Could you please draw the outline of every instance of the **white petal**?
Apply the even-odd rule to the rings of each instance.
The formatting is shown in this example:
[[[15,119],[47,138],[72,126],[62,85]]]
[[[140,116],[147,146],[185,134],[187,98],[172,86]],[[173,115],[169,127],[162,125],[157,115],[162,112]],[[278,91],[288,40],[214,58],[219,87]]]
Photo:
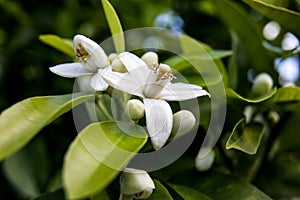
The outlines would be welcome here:
[[[128,72],[132,71],[133,69],[140,68],[147,68],[148,70],[147,64],[141,59],[135,55],[131,53],[127,52],[124,52],[119,55],[119,58],[122,62],[126,68]]]
[[[131,73],[126,73],[112,72],[108,72],[103,74],[103,77],[106,82],[114,88],[130,94],[137,95],[137,96],[144,97],[142,92],[143,86],[133,77]]]
[[[89,55],[89,57],[87,57],[86,62],[85,64],[87,68],[93,71],[97,70],[99,68],[103,68],[107,66],[108,64],[108,60],[107,56],[104,51],[97,43],[90,39],[82,35],[75,35],[73,41],[75,54],[77,55],[77,49],[79,48],[79,44],[83,45],[82,46]]]
[[[197,85],[192,84],[180,83],[173,83],[165,86],[163,90],[161,91],[160,96],[161,99],[172,101],[182,101],[199,97],[200,96],[206,96],[204,95],[210,96],[210,94],[205,90],[201,87]]]
[[[145,111],[146,117],[147,129],[151,138],[151,141],[153,145],[153,148],[156,150],[160,149],[166,142],[170,135],[172,127],[173,121],[172,111],[169,105],[166,101],[162,100],[150,99],[144,99]]]
[[[60,64],[53,67],[49,67],[50,71],[56,74],[64,77],[71,78],[87,75],[89,75],[93,74],[92,72],[88,70],[80,63],[67,63],[63,64]]]
[[[108,83],[106,83],[106,82],[102,77],[102,71],[103,70],[99,69],[98,73],[95,74],[91,77],[90,82],[91,87],[97,91],[103,91],[107,89],[108,85]]]

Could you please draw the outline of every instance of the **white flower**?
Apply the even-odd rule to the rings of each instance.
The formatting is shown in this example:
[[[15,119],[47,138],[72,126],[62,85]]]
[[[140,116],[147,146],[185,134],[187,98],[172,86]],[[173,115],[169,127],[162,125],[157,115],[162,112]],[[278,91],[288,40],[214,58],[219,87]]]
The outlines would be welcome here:
[[[146,171],[130,168],[125,168],[120,178],[120,189],[121,193],[120,200],[136,198],[134,199],[146,199],[150,196],[152,192],[155,187],[154,183],[149,175]]]
[[[205,95],[210,95],[207,91],[203,90],[202,87],[196,85],[181,83],[171,83],[173,76],[170,67],[165,64],[155,65],[153,69],[148,68],[147,64],[142,60],[133,54],[126,52],[119,54],[119,58],[127,68],[128,73],[109,72],[104,74],[103,77],[111,86],[119,90],[141,97],[144,103],[147,127],[154,149],[157,150],[161,148],[166,142],[170,135],[172,129],[173,117],[171,108],[166,101],[181,101],[199,97]],[[127,66],[131,66],[129,71]]]
[[[109,85],[103,80],[102,75],[104,72],[110,70],[109,64],[107,56],[101,47],[97,43],[86,37],[82,35],[75,35],[73,39],[73,43],[75,55],[78,62],[60,64],[53,67],[50,67],[50,71],[58,75],[69,78],[73,78],[83,76],[90,76],[90,85],[93,89],[97,91],[101,91],[105,90]]]

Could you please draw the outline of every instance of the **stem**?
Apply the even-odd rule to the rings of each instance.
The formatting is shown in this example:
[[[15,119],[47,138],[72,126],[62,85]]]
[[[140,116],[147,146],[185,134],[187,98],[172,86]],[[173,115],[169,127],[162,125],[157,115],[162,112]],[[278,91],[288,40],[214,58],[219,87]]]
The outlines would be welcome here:
[[[103,116],[109,120],[113,120],[113,118],[111,114],[110,114],[101,100],[101,95],[99,95],[98,98],[97,102],[96,100],[96,105],[97,107],[103,115]]]

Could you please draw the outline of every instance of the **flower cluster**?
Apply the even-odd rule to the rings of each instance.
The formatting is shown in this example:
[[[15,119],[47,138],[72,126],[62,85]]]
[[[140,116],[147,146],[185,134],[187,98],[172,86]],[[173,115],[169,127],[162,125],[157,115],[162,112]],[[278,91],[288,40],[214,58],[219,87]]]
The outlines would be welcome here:
[[[72,63],[62,64],[49,68],[54,73],[66,77],[90,76],[90,86],[97,91],[105,91],[109,85],[114,88],[127,93],[140,97],[143,101],[147,127],[148,132],[155,150],[160,149],[167,141],[172,131],[173,123],[173,115],[171,107],[166,101],[182,101],[195,98],[202,96],[209,95],[209,93],[201,87],[197,85],[182,83],[172,83],[173,75],[170,66],[158,63],[158,57],[156,53],[152,52],[146,53],[140,58],[133,54],[128,52],[124,52],[119,54],[112,54],[108,57],[103,50],[98,44],[84,36],[80,35],[76,35],[73,41],[75,54],[78,62]],[[136,108],[142,107],[141,105],[136,106],[130,102],[129,107]],[[127,111],[126,112],[133,116],[135,112]],[[144,116],[141,112],[140,116]]]

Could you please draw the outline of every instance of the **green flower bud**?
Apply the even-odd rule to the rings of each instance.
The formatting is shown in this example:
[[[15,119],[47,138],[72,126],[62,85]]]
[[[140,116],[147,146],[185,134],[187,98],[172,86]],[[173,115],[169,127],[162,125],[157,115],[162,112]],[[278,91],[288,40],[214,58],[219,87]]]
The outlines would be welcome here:
[[[112,62],[111,67],[112,65],[112,70],[116,72],[120,72],[123,73],[127,72],[127,69],[126,68],[119,58],[115,58]]]
[[[260,73],[262,74],[257,75],[254,80],[251,90],[253,96],[260,96],[270,92],[273,87],[273,80],[271,76],[269,74],[265,73]]]
[[[133,120],[137,120],[143,118],[145,110],[144,105],[140,100],[136,99],[132,99],[128,101],[125,107],[125,113],[129,118]]]
[[[149,67],[151,67],[156,64],[158,64],[158,55],[154,52],[148,52],[144,54],[143,55],[141,58]]]
[[[215,151],[213,149],[206,147],[202,148],[201,148],[195,159],[195,166],[198,171],[205,171],[211,168],[212,165],[214,161],[215,157]]]
[[[174,114],[173,115],[173,125],[171,134],[174,136],[176,135],[177,136],[183,135],[187,133],[194,127],[196,120],[192,112],[191,112],[187,110],[183,110],[179,111]]]
[[[123,196],[127,198],[128,200],[128,196],[130,196],[136,199],[145,199],[149,197],[152,193],[153,189],[155,189],[155,187],[154,183],[151,178],[146,171],[135,169],[129,168],[125,168],[120,178],[120,185],[121,197]]]

